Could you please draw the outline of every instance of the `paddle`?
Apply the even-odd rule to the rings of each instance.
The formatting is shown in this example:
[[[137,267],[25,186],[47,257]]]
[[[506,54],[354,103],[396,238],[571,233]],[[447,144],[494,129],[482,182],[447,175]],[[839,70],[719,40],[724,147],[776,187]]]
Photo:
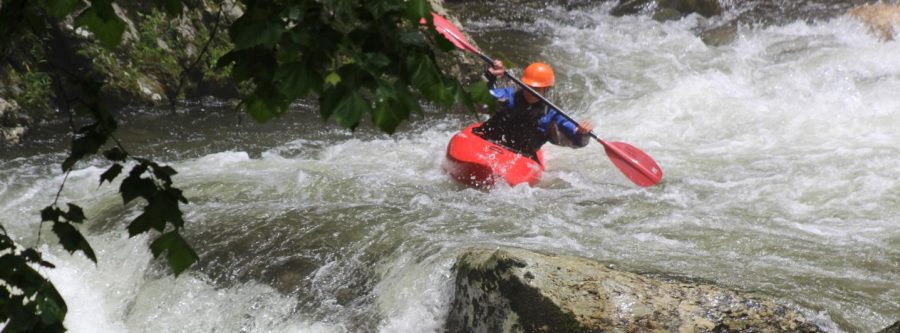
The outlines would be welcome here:
[[[639,149],[627,143],[621,142],[609,142],[599,137],[592,132],[588,133],[603,146],[608,156],[615,166],[629,179],[637,185],[643,187],[651,186],[660,182],[662,178],[662,170],[651,157]],[[436,13],[432,13],[436,30],[458,48],[476,54],[491,66],[495,61],[464,40],[464,36],[455,25]],[[555,109],[564,117],[574,123],[578,123],[558,107],[533,89],[512,75],[509,71],[504,71],[505,76],[537,97],[546,104]]]

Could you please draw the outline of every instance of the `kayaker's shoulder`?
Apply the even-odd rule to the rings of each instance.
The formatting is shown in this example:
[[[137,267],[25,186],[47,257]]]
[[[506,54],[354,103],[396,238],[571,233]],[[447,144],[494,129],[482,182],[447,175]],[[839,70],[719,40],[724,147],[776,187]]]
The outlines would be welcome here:
[[[511,100],[515,94],[516,90],[514,87],[506,87],[502,88],[495,88],[490,90],[491,95],[497,99],[503,101]]]

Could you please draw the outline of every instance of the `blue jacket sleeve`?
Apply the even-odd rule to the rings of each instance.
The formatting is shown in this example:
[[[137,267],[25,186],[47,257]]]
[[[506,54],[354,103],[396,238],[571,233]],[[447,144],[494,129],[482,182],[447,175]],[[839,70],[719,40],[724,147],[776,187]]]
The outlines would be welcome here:
[[[541,129],[545,131],[548,135],[552,144],[575,148],[585,147],[590,141],[590,133],[581,134],[577,132],[578,124],[567,119],[556,110],[551,108],[545,116],[540,121]]]
[[[490,91],[491,95],[504,107],[497,111],[502,111],[511,109],[514,107],[515,95],[515,88],[511,87],[504,88],[499,88],[491,89]]]

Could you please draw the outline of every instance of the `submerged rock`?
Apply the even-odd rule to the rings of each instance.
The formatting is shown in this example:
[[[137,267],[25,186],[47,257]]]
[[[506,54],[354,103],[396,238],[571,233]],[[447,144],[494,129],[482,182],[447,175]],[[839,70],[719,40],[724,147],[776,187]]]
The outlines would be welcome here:
[[[745,295],[711,285],[672,282],[610,269],[597,262],[577,257],[546,255],[520,249],[507,248],[499,250],[471,250],[460,256],[456,264],[456,289],[447,322],[447,331],[452,332],[640,332],[658,331],[681,332],[820,332],[823,331],[807,319],[797,310],[764,298]]]
[[[697,13],[705,17],[715,16],[721,14],[722,10],[718,0],[622,0],[616,7],[612,9],[611,14],[615,16],[620,16],[644,13],[652,11],[655,19],[662,21],[672,19],[677,19],[692,13]]]

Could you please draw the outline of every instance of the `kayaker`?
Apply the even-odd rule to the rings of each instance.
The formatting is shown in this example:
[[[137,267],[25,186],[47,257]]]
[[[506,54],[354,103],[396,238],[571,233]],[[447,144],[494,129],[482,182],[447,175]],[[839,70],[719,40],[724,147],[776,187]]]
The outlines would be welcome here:
[[[555,109],[550,107],[536,96],[525,89],[512,87],[494,88],[497,79],[505,74],[505,67],[501,61],[495,60],[492,67],[485,72],[491,94],[498,100],[497,112],[479,127],[473,129],[473,133],[516,152],[537,160],[536,153],[547,141],[556,145],[578,148],[584,147],[590,142],[592,126],[588,121],[577,124],[568,120]],[[545,63],[535,62],[525,68],[521,81],[531,87],[541,95],[545,95],[555,83],[554,73],[551,67]]]

